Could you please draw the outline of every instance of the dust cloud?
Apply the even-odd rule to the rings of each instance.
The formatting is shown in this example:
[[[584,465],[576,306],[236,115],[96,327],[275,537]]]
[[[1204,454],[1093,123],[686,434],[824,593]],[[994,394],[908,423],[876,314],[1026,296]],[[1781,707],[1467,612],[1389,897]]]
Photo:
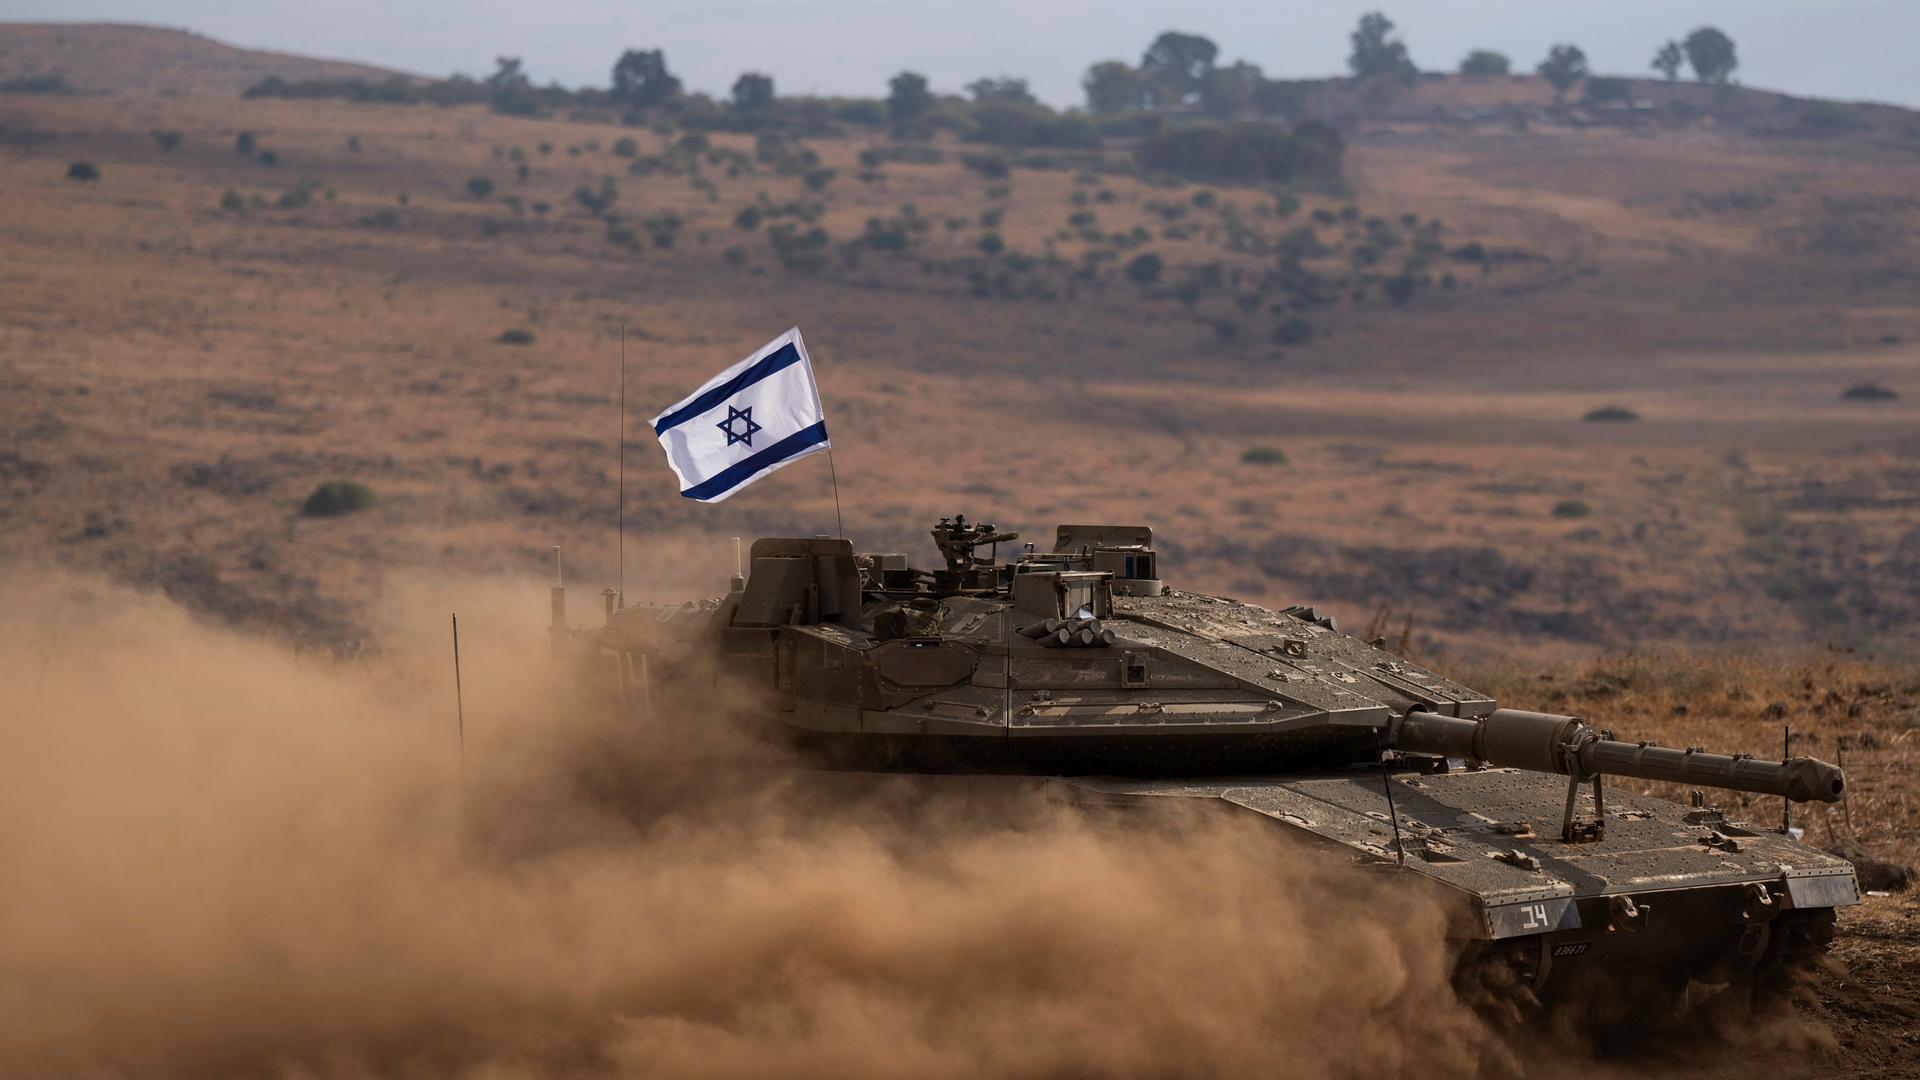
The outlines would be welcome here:
[[[169,605],[56,574],[0,581],[0,688],[0,1075],[52,1077],[359,1077],[1328,1075],[1467,1074],[1504,1066],[1505,1055],[1451,993],[1442,914],[1398,890],[1309,861],[1248,821],[1174,814],[1116,824],[1016,789],[961,796],[906,781],[814,782],[715,740],[638,733],[568,704],[541,632],[542,596],[476,583],[396,598],[382,656],[353,661],[304,656],[203,626]],[[457,741],[444,623],[452,596],[460,599],[467,707],[466,782]]]

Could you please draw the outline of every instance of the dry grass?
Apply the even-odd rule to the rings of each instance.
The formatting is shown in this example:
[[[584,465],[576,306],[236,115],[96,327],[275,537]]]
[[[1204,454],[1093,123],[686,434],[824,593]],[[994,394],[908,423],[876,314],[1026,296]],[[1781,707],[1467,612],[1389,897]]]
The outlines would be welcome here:
[[[270,75],[292,80],[357,78],[380,82],[399,73],[369,65],[260,50],[236,48],[198,34],[160,27],[119,24],[44,24],[0,22],[0,81],[36,77],[59,77],[76,90],[97,93],[153,93],[215,97],[233,97]]]
[[[717,509],[680,501],[641,426],[655,409],[792,322],[806,329],[832,416],[847,525],[863,545],[923,552],[925,523],[959,509],[1045,536],[1060,519],[1149,520],[1180,584],[1271,603],[1312,602],[1357,622],[1381,604],[1419,608],[1422,651],[1569,655],[1666,644],[1914,648],[1918,393],[1871,407],[1838,400],[1841,388],[1867,379],[1904,389],[1920,328],[1907,284],[1911,241],[1868,257],[1807,253],[1775,240],[1843,196],[1894,222],[1920,168],[1828,142],[1818,158],[1740,136],[1540,130],[1524,135],[1360,135],[1350,197],[1308,196],[1290,221],[1258,216],[1269,194],[1224,188],[1170,240],[1152,202],[1190,201],[1197,190],[1017,168],[1004,197],[957,163],[885,165],[880,183],[859,181],[859,138],[812,143],[838,178],[820,195],[777,173],[630,176],[613,143],[632,135],[642,157],[666,152],[670,137],[604,124],[498,118],[481,110],[126,98],[2,100],[0,334],[7,394],[0,403],[0,531],[12,546],[168,590],[217,615],[334,642],[359,637],[380,569],[439,566],[540,576],[549,544],[563,543],[583,585],[612,581],[616,341],[623,322],[630,338],[629,556],[675,551],[676,588],[711,592],[727,571],[726,535],[831,529],[832,504],[819,463],[792,469]],[[1319,332],[1311,346],[1275,348],[1264,338],[1276,315],[1242,316],[1225,288],[1188,307],[1113,277],[1046,300],[973,298],[964,276],[922,266],[972,256],[988,209],[1012,252],[1076,263],[1092,242],[1057,235],[1074,211],[1092,209],[1104,234],[1145,229],[1172,269],[1207,260],[1250,271],[1272,259],[1228,248],[1225,205],[1271,240],[1313,214],[1351,205],[1365,218],[1442,220],[1447,241],[1538,254],[1398,308],[1378,297],[1307,312]],[[837,245],[909,203],[934,224],[919,249],[813,275],[783,271],[764,235],[733,223],[763,193],[774,204],[814,198]],[[1726,186],[1794,191],[1753,214],[1701,214],[1647,193],[1706,183],[1719,168]],[[296,519],[306,493],[334,477],[371,485],[378,508],[324,523]],[[642,247],[620,248],[571,195],[611,175]],[[682,220],[672,248],[650,246],[643,222],[667,214]],[[1616,401],[1645,419],[1609,428],[1577,417]],[[282,161],[270,169],[231,151],[242,129]],[[305,175],[318,181],[304,209],[272,206]],[[1284,470],[1241,463],[1255,444],[1284,451]],[[101,164],[96,185],[61,178],[77,158]],[[1595,509],[1577,523],[1550,514],[1570,498]],[[185,133],[173,155],[152,145],[156,128]],[[515,326],[536,334],[526,348],[495,343]],[[267,207],[222,212],[226,190]],[[495,182],[490,200],[466,193],[476,175]],[[1245,326],[1231,341],[1211,328],[1225,317]],[[715,145],[751,154],[749,139],[721,135]],[[1317,230],[1344,245],[1345,224]]]

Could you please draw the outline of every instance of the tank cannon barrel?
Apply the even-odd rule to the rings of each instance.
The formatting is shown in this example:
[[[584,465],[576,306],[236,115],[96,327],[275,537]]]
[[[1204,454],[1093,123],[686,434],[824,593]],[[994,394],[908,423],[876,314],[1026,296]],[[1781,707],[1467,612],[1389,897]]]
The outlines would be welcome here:
[[[1776,762],[1743,755],[1723,755],[1609,739],[1576,717],[1503,709],[1477,719],[1449,717],[1417,710],[1409,712],[1400,726],[1393,747],[1409,752],[1475,759],[1499,766],[1570,775],[1583,780],[1607,774],[1780,796],[1796,801],[1836,802],[1841,796],[1845,779],[1840,768],[1806,756]]]

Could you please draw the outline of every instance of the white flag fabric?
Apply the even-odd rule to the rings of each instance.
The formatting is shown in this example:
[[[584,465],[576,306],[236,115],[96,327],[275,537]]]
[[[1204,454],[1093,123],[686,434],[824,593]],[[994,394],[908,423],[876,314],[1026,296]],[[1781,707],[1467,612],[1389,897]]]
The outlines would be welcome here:
[[[823,410],[804,343],[797,325],[723,372],[655,418],[654,427],[684,496],[706,502],[722,501],[746,485],[794,461],[830,448]]]

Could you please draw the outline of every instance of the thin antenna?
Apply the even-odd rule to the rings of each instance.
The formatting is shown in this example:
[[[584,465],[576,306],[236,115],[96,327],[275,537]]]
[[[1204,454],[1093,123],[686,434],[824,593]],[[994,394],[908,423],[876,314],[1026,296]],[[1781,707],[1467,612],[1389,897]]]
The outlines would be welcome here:
[[[1843,818],[1851,841],[1858,842],[1851,816],[1850,799],[1851,785],[1843,788],[1841,796],[1841,802],[1843,813]],[[1844,743],[1836,742],[1836,765],[1844,771],[1844,759],[1845,747]],[[1829,821],[1829,830],[1831,833],[1831,825]]]
[[[1782,810],[1782,834],[1791,836],[1791,800],[1783,795]],[[1791,732],[1790,725],[1783,724],[1783,748],[1782,761],[1788,761],[1791,756]]]
[[[624,607],[624,465],[627,367],[626,350],[626,327],[623,321],[620,328],[620,375],[618,441],[618,498],[617,521],[618,547],[618,595],[615,605]]]
[[[463,787],[465,783],[464,728],[464,712],[459,645],[457,613],[451,615],[454,670],[456,685],[456,697],[461,778]]]
[[[838,538],[844,539],[844,527],[841,515],[840,501],[837,483],[837,470],[835,466],[830,444],[827,451],[830,468],[836,513],[836,525]]]
[[[1386,766],[1386,753],[1381,741],[1380,729],[1374,728],[1374,734],[1377,751],[1379,755],[1384,788],[1392,826],[1397,863],[1401,866],[1405,866],[1405,854],[1391,784],[1391,778]]]

